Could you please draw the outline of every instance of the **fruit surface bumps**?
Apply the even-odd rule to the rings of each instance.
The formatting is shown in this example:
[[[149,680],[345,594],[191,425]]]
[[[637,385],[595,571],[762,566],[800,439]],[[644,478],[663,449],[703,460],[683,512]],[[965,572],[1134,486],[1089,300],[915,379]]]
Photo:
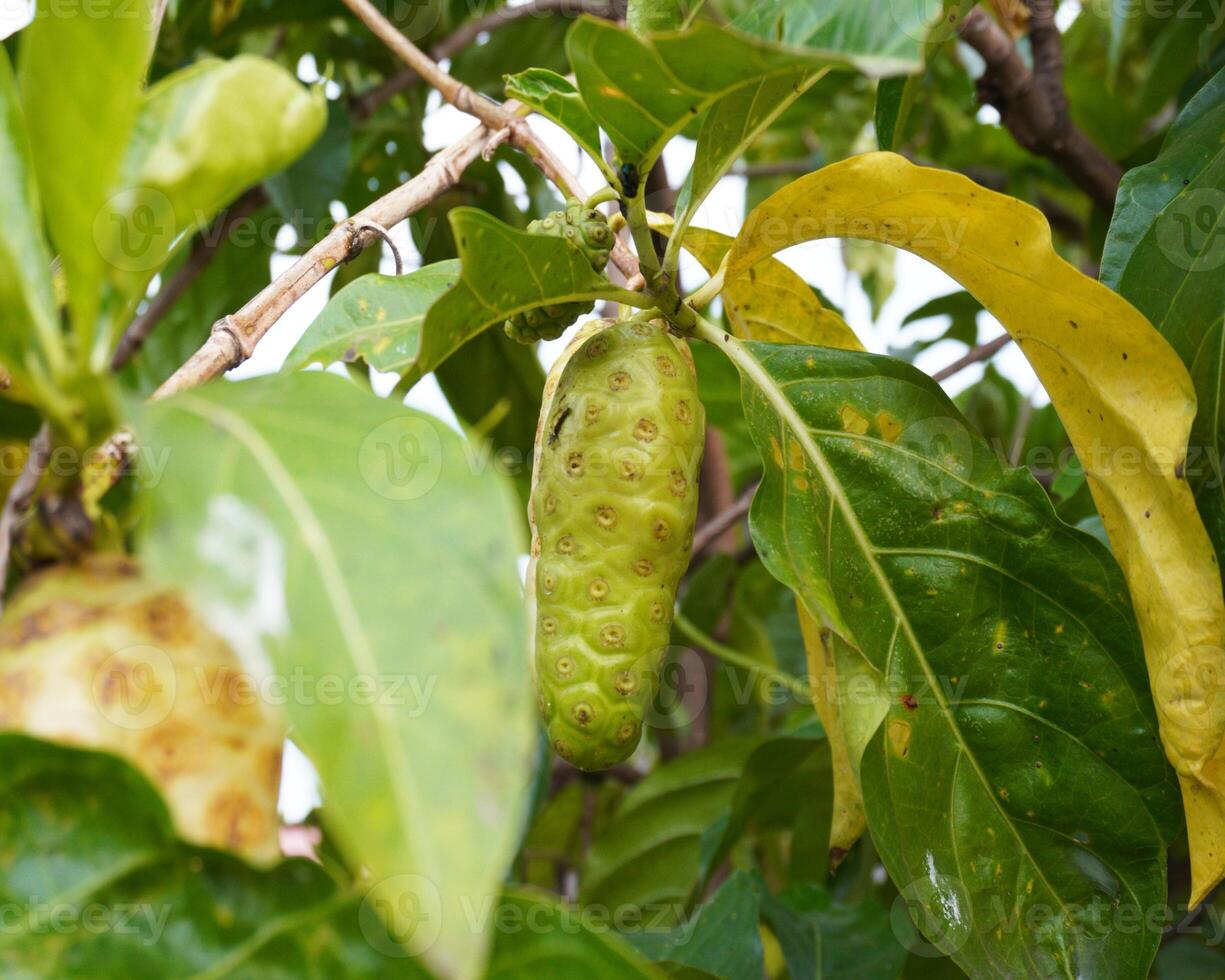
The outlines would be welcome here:
[[[605,215],[597,209],[586,208],[576,199],[569,199],[565,211],[550,212],[545,218],[532,221],[528,226],[528,233],[561,237],[582,252],[596,272],[602,272],[608,262],[613,239],[613,234]],[[523,344],[556,339],[576,320],[594,308],[594,302],[581,300],[570,303],[551,304],[518,313],[506,322],[505,331],[509,337]]]
[[[676,590],[689,562],[697,507],[698,476],[704,442],[704,413],[688,348],[660,328],[649,323],[596,321],[584,327],[549,377],[538,433],[529,517],[533,533],[529,595],[535,606],[534,664],[540,707],[554,751],[576,766],[588,770],[608,767],[630,756],[639,741],[644,715],[657,689],[659,668],[668,647]]]
[[[279,712],[270,708],[230,647],[206,628],[179,595],[144,578],[135,562],[119,557],[94,556],[74,565],[57,566],[28,578],[0,618],[0,729],[118,755],[139,769],[162,792],[180,837],[192,843],[230,850],[260,864],[279,858],[277,805],[285,725]]]

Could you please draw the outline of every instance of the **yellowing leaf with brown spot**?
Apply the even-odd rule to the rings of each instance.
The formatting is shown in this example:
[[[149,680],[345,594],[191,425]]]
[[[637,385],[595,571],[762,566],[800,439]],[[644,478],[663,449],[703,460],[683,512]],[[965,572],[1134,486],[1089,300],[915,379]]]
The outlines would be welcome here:
[[[725,289],[733,289],[778,250],[823,237],[853,237],[886,243],[922,256],[952,276],[1002,322],[1024,351],[1047,390],[1081,460],[1115,555],[1127,578],[1141,630],[1165,751],[1180,776],[1190,838],[1195,903],[1225,875],[1225,698],[1219,697],[1213,680],[1225,675],[1225,610],[1212,549],[1182,474],[1196,399],[1188,374],[1174,351],[1134,307],[1100,283],[1081,274],[1053,251],[1048,224],[1039,212],[1021,201],[984,189],[961,175],[914,165],[891,153],[872,153],[848,159],[794,181],[753,210],[728,257]]]

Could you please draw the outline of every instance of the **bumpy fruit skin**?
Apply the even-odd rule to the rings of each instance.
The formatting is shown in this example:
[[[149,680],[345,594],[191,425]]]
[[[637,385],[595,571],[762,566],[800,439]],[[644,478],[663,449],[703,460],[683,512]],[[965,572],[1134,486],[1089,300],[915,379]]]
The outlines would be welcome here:
[[[534,664],[539,704],[553,749],[575,766],[587,770],[605,768],[630,756],[639,741],[644,715],[656,692],[661,661],[667,650],[676,591],[689,561],[697,509],[697,486],[704,439],[704,413],[688,348],[654,324],[594,322],[584,327],[549,376],[538,433],[529,517],[533,535],[528,597],[535,616]]]
[[[613,234],[604,214],[597,209],[587,209],[576,199],[570,199],[565,210],[552,212],[544,218],[532,221],[528,226],[528,233],[547,235],[563,238],[582,252],[596,272],[602,272],[608,262],[613,241]],[[576,320],[593,309],[594,303],[582,301],[572,303],[552,304],[519,313],[507,321],[504,328],[508,336],[521,343],[528,344],[541,340],[552,340],[558,337]]]
[[[133,562],[119,557],[94,556],[78,564],[55,567],[29,578],[0,619],[0,729],[119,755],[141,770],[161,791],[181,837],[192,843],[231,850],[256,863],[271,863],[279,858],[277,803],[285,725],[279,712],[268,706],[228,645],[206,629],[179,596],[146,580]]]

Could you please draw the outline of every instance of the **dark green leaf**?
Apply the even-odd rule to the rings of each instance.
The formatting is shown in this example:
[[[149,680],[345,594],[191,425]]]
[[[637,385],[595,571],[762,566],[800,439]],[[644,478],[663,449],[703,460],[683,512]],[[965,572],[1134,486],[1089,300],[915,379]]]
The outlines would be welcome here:
[[[913,936],[908,921],[902,920],[903,937],[899,937],[894,931],[898,926],[885,909],[868,899],[849,904],[836,900],[821,886],[809,883],[791,885],[776,896],[770,896],[760,881],[758,885],[762,917],[775,933],[783,950],[791,980],[894,980],[899,974],[908,954],[906,942]]]
[[[908,91],[911,76],[898,76],[880,80],[878,85],[874,116],[874,123],[878,148],[882,150],[895,150],[905,124],[904,112],[908,99]]]
[[[488,330],[476,336],[438,367],[436,377],[455,414],[476,431],[475,438],[485,438],[486,465],[514,480],[525,509],[530,491],[532,456],[545,376],[534,348],[517,343],[498,330]]]
[[[331,227],[330,204],[342,197],[349,170],[352,135],[351,113],[341,102],[336,101],[327,103],[327,119],[325,128],[314,144],[282,173],[271,176],[265,183],[269,195],[281,214],[296,232],[299,245],[312,243],[322,237]]]
[[[800,85],[830,63],[848,63],[841,52],[802,53],[772,46],[743,34],[702,21],[684,33],[640,39],[610,23],[586,17],[576,22],[567,35],[567,50],[577,78],[578,87],[592,115],[612,140],[621,162],[634,164],[645,174],[669,139],[683,130],[706,108],[743,86],[784,79]]]
[[[746,759],[757,739],[726,740],[680,757],[653,772],[627,795],[613,820],[592,845],[582,879],[581,901],[614,909],[625,907],[641,908],[654,919],[669,924],[679,921],[684,904],[697,878],[701,833],[727,808]]]
[[[537,980],[541,977],[582,977],[586,980],[663,980],[664,974],[612,931],[614,923],[611,916],[592,910],[563,905],[545,895],[522,890],[506,893],[497,911],[496,938],[485,980]]]
[[[230,855],[185,844],[176,839],[165,805],[142,775],[117,757],[53,745],[12,734],[0,735],[0,846],[7,856],[0,871],[0,899],[8,914],[0,955],[0,968],[7,977],[54,977],[58,980],[93,980],[100,977],[156,977],[170,979],[204,976],[356,978],[428,978],[428,973],[406,957],[359,894],[342,892],[319,865],[303,859],[288,860],[266,871],[257,870]]]
[[[1140,913],[1165,901],[1165,842],[1179,827],[1178,796],[1160,746],[1138,633],[1123,577],[1101,544],[1059,522],[1044,492],[1027,471],[1006,471],[931,380],[902,362],[866,354],[787,345],[737,344],[745,379],[746,413],[767,467],[751,513],[754,538],[765,563],[863,653],[853,666],[875,678],[875,690],[859,691],[842,708],[875,726],[859,765],[870,830],[894,882],[925,914],[921,923],[975,976],[1025,974],[1032,964],[1066,973],[1125,972],[1152,960],[1160,935],[1143,929],[1087,933],[1085,920],[1123,905]],[[1017,928],[1027,914],[1045,915],[1043,929]]]
[[[764,954],[758,926],[758,898],[752,878],[744,871],[735,871],[708,902],[701,906],[689,920],[668,932],[645,930],[626,934],[626,938],[639,950],[657,962],[668,962],[703,970],[726,980],[761,980]]]

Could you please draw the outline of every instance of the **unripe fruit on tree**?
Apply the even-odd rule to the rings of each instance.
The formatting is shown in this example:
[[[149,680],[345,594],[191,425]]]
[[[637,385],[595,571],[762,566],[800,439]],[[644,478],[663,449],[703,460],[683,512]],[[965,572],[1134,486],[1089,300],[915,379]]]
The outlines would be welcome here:
[[[544,218],[532,221],[528,226],[529,233],[561,237],[583,253],[595,272],[602,272],[608,262],[613,241],[613,234],[604,214],[597,209],[586,208],[576,199],[569,199],[565,210],[552,212]],[[594,309],[594,302],[581,300],[571,303],[551,304],[519,313],[507,321],[504,328],[508,336],[521,343],[529,344],[541,340],[557,339],[575,320]]]
[[[667,651],[676,592],[689,561],[697,509],[698,478],[704,439],[704,414],[687,346],[651,323],[597,321],[584,327],[548,377],[537,436],[529,517],[532,529],[532,558],[528,573],[529,607],[534,606],[535,627],[533,661],[540,707],[553,748],[573,765],[586,770],[605,768],[630,756],[639,741],[644,715],[656,692],[662,659]]]
[[[77,564],[54,567],[31,577],[14,597],[0,622],[0,729],[118,755],[137,767],[162,792],[180,837],[192,843],[226,849],[262,864],[279,858],[277,800],[285,726],[279,713],[266,705],[230,647],[205,627],[177,593],[144,579],[135,563],[120,557],[93,556]]]

